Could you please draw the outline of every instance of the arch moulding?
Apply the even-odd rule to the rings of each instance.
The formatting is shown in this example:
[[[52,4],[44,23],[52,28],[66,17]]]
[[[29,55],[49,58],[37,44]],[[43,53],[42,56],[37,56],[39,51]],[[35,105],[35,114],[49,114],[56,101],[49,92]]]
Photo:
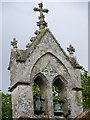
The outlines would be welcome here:
[[[66,78],[63,80],[67,80],[67,77],[68,79],[70,75],[69,74],[67,69],[63,63],[62,63],[60,59],[59,59],[54,55],[50,52],[49,52],[43,55],[39,58],[37,60],[32,67],[30,77],[30,84],[34,83],[33,82],[33,81],[37,75],[39,75],[45,79],[46,77],[47,81],[48,84],[48,81],[49,83],[48,78],[51,78],[53,83],[53,80],[56,76],[60,77],[58,76],[63,76]]]

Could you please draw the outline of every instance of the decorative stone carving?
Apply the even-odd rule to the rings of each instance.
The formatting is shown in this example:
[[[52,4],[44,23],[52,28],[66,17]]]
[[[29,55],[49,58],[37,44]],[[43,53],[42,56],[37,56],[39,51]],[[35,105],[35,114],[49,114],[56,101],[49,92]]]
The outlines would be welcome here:
[[[50,60],[46,66],[42,71],[43,72],[47,75],[48,74],[50,76],[55,76],[53,75],[57,74],[57,72],[50,63]]]
[[[32,43],[28,43],[26,46],[26,48],[30,48]]]
[[[38,4],[39,8],[34,7],[36,8],[32,9],[36,12],[40,11],[38,12],[40,12],[40,16],[37,18],[39,18],[39,22],[37,22],[37,26],[39,26],[40,31],[41,29],[45,29],[46,26],[47,28],[47,24],[44,19],[45,17],[43,14],[43,12],[48,13],[49,10],[47,9],[43,9],[43,3],[40,3]]]
[[[37,35],[41,34],[40,33],[40,31],[36,30],[35,33]]]
[[[29,40],[32,42],[37,38],[35,37],[33,37]]]
[[[70,44],[68,48],[67,47],[67,51],[68,51],[70,56],[69,57],[70,60],[74,68],[78,68],[81,69],[82,68],[78,63],[76,59],[73,55],[73,52],[75,52],[75,48]]]
[[[21,55],[19,51],[17,49],[16,54],[16,59],[17,61],[21,59]]]
[[[13,41],[11,41],[11,46],[12,44],[13,48],[17,48],[17,42],[16,38],[13,38]]]
[[[67,47],[67,52],[68,50],[69,54],[73,54],[74,51],[75,53],[75,48],[70,44],[68,48]]]

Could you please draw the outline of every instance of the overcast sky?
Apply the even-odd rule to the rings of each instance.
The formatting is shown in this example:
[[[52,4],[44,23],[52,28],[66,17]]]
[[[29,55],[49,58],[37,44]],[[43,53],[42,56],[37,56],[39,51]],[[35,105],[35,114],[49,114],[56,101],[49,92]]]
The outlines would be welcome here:
[[[49,13],[44,15],[46,16],[46,22],[48,23],[48,27],[53,34],[64,50],[68,53],[66,50],[70,43],[71,44],[75,47],[76,50],[75,55],[76,56],[79,63],[87,70],[88,70],[88,3],[86,2],[62,2],[64,3],[58,2],[46,2],[48,3],[44,3],[44,8],[48,8],[49,9]],[[9,64],[11,47],[10,42],[14,36],[15,37],[16,37],[18,41],[18,48],[23,49],[25,49],[26,44],[29,42],[30,38],[34,36],[34,32],[39,28],[36,25],[37,20],[38,22],[38,17],[39,13],[33,11],[33,8],[38,6],[37,3],[38,2],[29,2],[31,3],[23,2],[19,2],[21,3],[15,2],[3,2],[2,5],[2,49],[2,71],[3,91],[6,92],[8,91],[9,83],[9,72],[7,69]]]

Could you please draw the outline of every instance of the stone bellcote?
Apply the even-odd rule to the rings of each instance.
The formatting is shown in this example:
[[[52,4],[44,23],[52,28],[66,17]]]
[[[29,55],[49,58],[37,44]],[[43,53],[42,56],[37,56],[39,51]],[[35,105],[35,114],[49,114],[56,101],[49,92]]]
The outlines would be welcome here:
[[[21,50],[17,48],[17,40],[14,38],[11,44],[13,47],[11,51],[10,62],[9,66],[10,74],[10,85],[9,90],[11,91],[12,97],[12,102],[13,118],[37,118],[35,119],[44,118],[59,118],[63,117],[63,119],[72,118],[76,117],[76,116],[82,112],[82,90],[81,85],[80,70],[81,66],[78,63],[75,58],[72,54],[75,50],[71,45],[66,49],[68,50],[70,54],[68,56],[55,38],[51,31],[47,28],[47,24],[45,21],[45,17],[43,13],[44,12],[48,13],[48,9],[43,9],[43,3],[39,3],[39,8],[34,8],[34,11],[38,11],[40,12],[39,21],[37,24],[39,26],[39,30],[35,30],[35,36],[31,38],[30,42],[26,45],[26,50]],[[41,94],[34,94],[33,89],[34,84],[35,85],[40,89],[38,90]],[[54,92],[53,91],[56,87],[58,90],[58,95],[54,96]],[[57,98],[56,96],[58,96],[58,100]],[[56,97],[55,99],[53,98]]]

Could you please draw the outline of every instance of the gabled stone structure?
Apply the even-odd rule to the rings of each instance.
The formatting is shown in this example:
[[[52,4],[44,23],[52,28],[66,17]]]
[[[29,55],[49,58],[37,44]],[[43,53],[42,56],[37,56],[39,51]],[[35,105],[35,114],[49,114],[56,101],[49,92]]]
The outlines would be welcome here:
[[[78,115],[83,111],[82,104],[82,90],[81,86],[80,69],[81,67],[77,62],[73,54],[74,51],[75,53],[75,50],[71,44],[67,50],[69,51],[69,55],[67,55],[55,38],[49,29],[46,28],[46,21],[45,23],[43,12],[48,12],[47,8],[42,10],[41,12],[43,5],[44,4],[40,3],[38,8],[34,8],[35,11],[40,11],[40,15],[38,24],[39,26],[39,31],[35,32],[36,36],[31,38],[31,42],[26,45],[27,49],[25,50],[21,50],[17,48],[17,39],[16,41],[15,37],[11,43],[13,47],[11,51],[10,62],[9,66],[10,74],[10,86],[9,90],[11,91],[12,99],[12,104],[13,118],[55,118],[53,104],[54,104],[53,99],[52,89],[54,84],[57,86],[60,92],[60,98],[61,100],[65,100],[64,104],[62,104],[62,108],[65,117],[74,118]],[[35,116],[34,109],[34,103],[33,86],[34,82],[40,87],[41,93],[41,98],[44,99],[42,105],[44,111],[42,114],[36,115]],[[58,118],[61,116],[57,116]]]

